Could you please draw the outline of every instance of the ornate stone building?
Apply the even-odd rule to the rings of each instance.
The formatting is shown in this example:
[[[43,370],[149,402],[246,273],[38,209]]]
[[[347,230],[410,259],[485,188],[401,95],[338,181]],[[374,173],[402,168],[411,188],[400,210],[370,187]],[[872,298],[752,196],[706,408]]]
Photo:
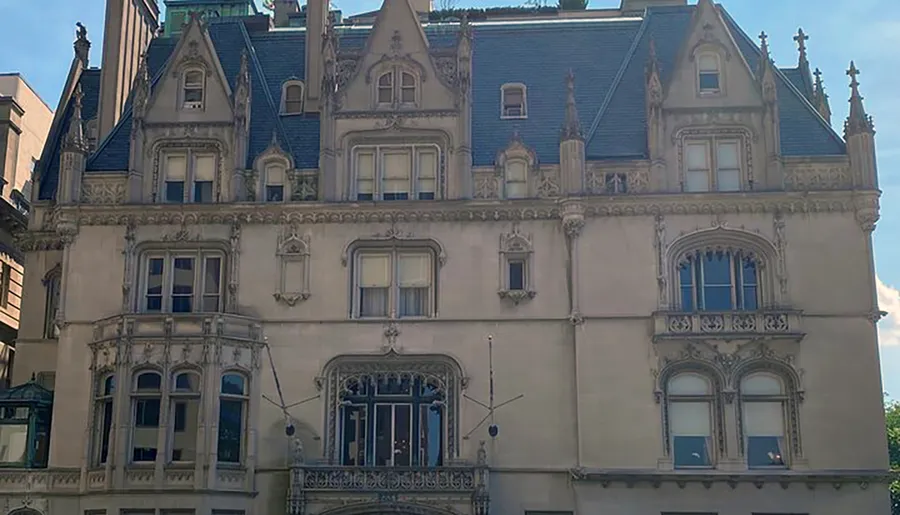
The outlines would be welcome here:
[[[625,0],[619,9],[570,12],[489,11],[453,18],[421,2],[386,0],[378,12],[339,20],[322,0],[272,2],[278,27],[266,16],[191,16],[175,38],[157,29],[156,6],[150,0],[111,0],[101,70],[89,68],[83,30],[45,154],[27,235],[24,313],[15,382],[24,383],[34,371],[57,373],[50,430],[29,432],[29,446],[49,458],[0,472],[4,508],[43,514],[354,515],[358,514],[457,515],[576,513],[888,514],[888,496],[871,235],[879,214],[872,120],[864,110],[856,67],[849,66],[851,112],[841,137],[830,126],[829,103],[819,73],[811,73],[802,32],[797,66],[776,68],[765,41],[749,37],[719,4],[673,0]],[[121,11],[137,29],[122,30]]]

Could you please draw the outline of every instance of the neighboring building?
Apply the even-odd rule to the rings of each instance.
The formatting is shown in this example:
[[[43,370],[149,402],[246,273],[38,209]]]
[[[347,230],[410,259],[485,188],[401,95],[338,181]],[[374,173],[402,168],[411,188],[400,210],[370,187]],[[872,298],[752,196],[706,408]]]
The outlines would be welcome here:
[[[16,235],[26,230],[32,191],[32,184],[35,167],[45,142],[54,113],[19,73],[0,73],[0,388],[8,387],[19,323],[24,269],[24,257],[16,247],[14,239]]]
[[[164,36],[169,37],[180,35],[185,24],[189,19],[192,12],[200,13],[203,19],[226,17],[245,17],[260,14],[253,0],[163,0],[166,7],[166,20],[164,24]]]
[[[140,58],[132,81],[106,69],[123,63],[107,51],[100,71],[88,69],[83,31],[42,161],[25,247],[27,271],[16,384],[44,371],[57,373],[51,430],[37,422],[29,434],[28,470],[0,469],[5,507],[19,514],[140,514],[469,515],[541,513],[888,514],[887,458],[876,330],[878,318],[871,239],[880,211],[872,123],[863,106],[855,67],[851,65],[850,114],[842,137],[831,128],[827,96],[810,69],[802,33],[798,65],[780,70],[720,5],[672,0],[625,0],[620,9],[445,17],[432,11],[424,25],[410,0],[385,0],[372,25],[330,23],[325,0],[309,0],[306,29],[272,28],[259,17],[191,18],[179,38],[126,36],[156,32],[152,16],[138,31],[121,31],[121,18],[107,18],[105,46]],[[91,151],[84,130],[96,117],[118,120]],[[34,399],[35,421],[51,397],[29,385],[15,397]],[[288,24],[298,5],[279,0],[274,18]],[[116,0],[112,13],[143,6],[144,0]]]

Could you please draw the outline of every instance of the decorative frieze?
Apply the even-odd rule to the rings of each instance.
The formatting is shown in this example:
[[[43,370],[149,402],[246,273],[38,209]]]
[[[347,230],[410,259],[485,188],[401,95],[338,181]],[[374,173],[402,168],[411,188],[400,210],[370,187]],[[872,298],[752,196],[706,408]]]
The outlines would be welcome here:
[[[127,175],[101,176],[90,175],[83,178],[81,193],[81,202],[86,204],[107,205],[116,205],[125,203],[127,198]]]
[[[371,468],[336,466],[309,466],[292,470],[292,482],[304,491],[333,491],[337,492],[356,491],[405,491],[428,492],[465,492],[474,491],[476,487],[476,476],[474,467],[453,466],[449,467],[426,467],[395,469],[387,467]]]
[[[498,199],[500,196],[501,177],[496,170],[491,169],[490,171],[480,171],[474,173],[474,186],[473,197],[476,199]]]
[[[588,193],[596,195],[616,195],[649,193],[650,189],[650,177],[648,168],[641,167],[626,169],[611,169],[592,166],[587,170],[586,189]]]
[[[804,335],[801,328],[801,315],[799,311],[786,310],[760,311],[714,312],[689,313],[671,312],[658,312],[654,314],[654,341],[669,339],[728,339],[751,338],[765,336],[801,340]]]
[[[784,169],[785,176],[784,181],[785,190],[792,191],[841,190],[851,190],[854,184],[852,172],[848,163],[825,163],[819,164],[807,163],[809,164],[786,165]]]

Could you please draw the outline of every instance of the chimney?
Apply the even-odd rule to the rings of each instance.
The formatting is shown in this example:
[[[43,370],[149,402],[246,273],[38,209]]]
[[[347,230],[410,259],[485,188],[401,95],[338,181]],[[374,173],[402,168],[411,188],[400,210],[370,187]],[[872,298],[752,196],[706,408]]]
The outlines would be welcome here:
[[[99,102],[97,142],[102,141],[120,119],[140,64],[140,58],[145,52],[159,25],[159,9],[155,0],[107,0],[102,53],[100,96]],[[126,23],[130,19],[132,24]]]
[[[307,0],[306,13],[306,63],[305,67],[307,99],[306,105],[308,111],[318,111],[323,79],[323,58],[322,54],[323,44],[323,36],[325,32],[327,15],[329,15],[329,0]]]
[[[673,6],[683,6],[687,5],[687,0],[621,0],[620,10],[622,11],[622,14],[642,14],[646,8],[650,7]]]
[[[275,27],[288,27],[290,23],[290,15],[300,11],[298,0],[273,0],[274,22]]]

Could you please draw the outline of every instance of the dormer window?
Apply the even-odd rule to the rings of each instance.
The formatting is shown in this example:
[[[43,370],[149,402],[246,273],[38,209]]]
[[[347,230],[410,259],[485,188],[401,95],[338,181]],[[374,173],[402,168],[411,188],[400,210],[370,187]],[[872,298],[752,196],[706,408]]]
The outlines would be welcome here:
[[[205,77],[203,71],[194,69],[185,72],[183,78],[183,92],[182,90],[183,101],[182,105],[183,109],[202,109],[204,101]]]
[[[268,202],[280,202],[284,200],[285,170],[282,164],[274,163],[266,166],[265,173],[265,200]]]
[[[213,201],[215,179],[217,167],[217,159],[215,154],[190,151],[182,151],[178,152],[168,152],[164,154],[162,161],[164,181],[162,196],[165,203],[182,203],[187,202],[208,203]]]
[[[382,106],[387,105],[394,105],[395,101],[403,106],[415,105],[417,100],[417,78],[413,73],[399,69],[394,69],[384,73],[379,76],[377,84],[377,103]]]
[[[506,162],[505,173],[505,197],[508,199],[515,199],[526,198],[528,195],[528,186],[527,182],[528,174],[528,163],[522,159],[512,159]]]
[[[708,53],[699,56],[698,63],[698,80],[699,92],[702,94],[713,94],[721,92],[721,74],[719,57],[716,54]]]
[[[297,80],[288,81],[283,85],[281,113],[284,115],[299,114],[303,113],[304,107],[304,86],[302,82]]]
[[[526,88],[521,84],[507,84],[501,87],[501,118],[506,119],[519,119],[527,117]]]

